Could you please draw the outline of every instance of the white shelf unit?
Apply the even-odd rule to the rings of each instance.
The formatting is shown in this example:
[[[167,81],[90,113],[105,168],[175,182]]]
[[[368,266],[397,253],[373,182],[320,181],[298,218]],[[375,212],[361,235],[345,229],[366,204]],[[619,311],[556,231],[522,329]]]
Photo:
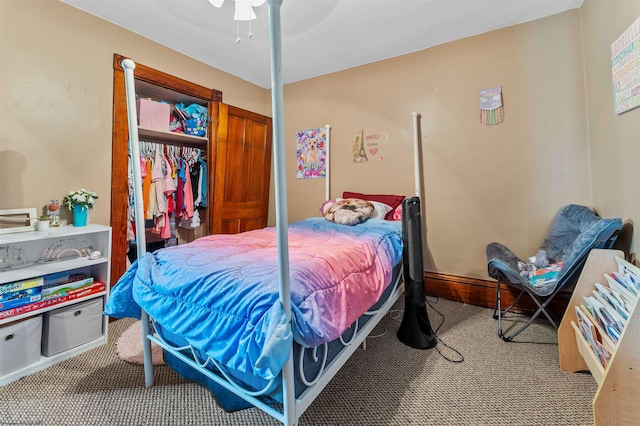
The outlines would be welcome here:
[[[51,228],[47,231],[41,232],[33,231],[0,236],[0,246],[9,246],[12,253],[19,248],[26,259],[25,263],[19,267],[0,269],[0,285],[13,282],[60,272],[87,271],[95,280],[105,284],[105,291],[93,294],[11,317],[0,319],[0,326],[31,317],[53,310],[97,298],[103,298],[103,305],[106,301],[110,286],[111,227],[95,224],[91,224],[84,227],[67,226],[58,228]],[[40,360],[19,370],[0,376],[0,387],[23,377],[75,356],[106,343],[108,335],[108,316],[103,316],[101,337],[82,345],[52,356],[40,355]],[[59,260],[54,259],[56,254],[76,253],[87,247],[100,251],[101,257],[94,260],[86,256],[71,258],[64,256]]]
[[[625,258],[623,251],[595,249],[591,251],[579,278],[558,331],[559,360],[561,369],[569,372],[590,371],[599,386],[593,400],[594,425],[599,426],[638,424],[640,416],[640,404],[638,404],[638,393],[640,389],[640,305],[637,301],[614,349],[606,368],[603,367],[576,325],[578,323],[574,307],[584,304],[583,296],[591,295],[596,281],[605,284],[604,274],[617,271],[618,267],[615,257]],[[599,328],[595,320],[594,325]],[[600,334],[605,333],[600,329]]]

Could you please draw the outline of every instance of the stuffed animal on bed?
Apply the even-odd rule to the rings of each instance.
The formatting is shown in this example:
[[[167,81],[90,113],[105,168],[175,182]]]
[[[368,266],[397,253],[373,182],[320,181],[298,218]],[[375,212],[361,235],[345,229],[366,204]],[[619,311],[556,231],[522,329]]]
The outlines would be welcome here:
[[[335,202],[331,200],[326,202],[321,209],[325,219],[331,222],[347,225],[355,225],[367,219],[374,212],[374,207],[372,203],[364,200],[353,198],[346,198]]]

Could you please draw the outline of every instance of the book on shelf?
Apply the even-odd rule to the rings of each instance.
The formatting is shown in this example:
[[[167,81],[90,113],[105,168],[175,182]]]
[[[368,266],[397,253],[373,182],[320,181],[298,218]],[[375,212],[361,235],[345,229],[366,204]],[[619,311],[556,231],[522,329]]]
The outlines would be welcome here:
[[[63,296],[74,290],[85,287],[91,285],[94,281],[94,277],[86,277],[86,278],[73,281],[64,282],[54,285],[42,288],[42,299],[54,298],[58,297]]]
[[[608,365],[611,358],[613,352],[612,350],[608,350],[602,342],[598,341],[596,341],[596,345],[598,346],[598,357],[601,365],[606,369]]]
[[[580,330],[583,336],[594,352],[597,353],[596,340],[597,342],[597,332],[595,326],[579,306],[575,306],[576,315],[578,323],[578,327]]]
[[[592,351],[604,368],[606,367],[613,351],[611,344],[602,338],[601,334],[596,327],[584,305],[575,306],[576,315],[578,322],[578,326],[584,338],[589,345]]]
[[[601,327],[614,342],[617,342],[622,327],[622,323],[618,320],[619,316],[617,318],[613,313],[614,309],[607,307],[608,303],[604,301],[595,289],[592,294],[593,296],[584,296],[585,305],[589,311]]]
[[[622,296],[614,290],[599,283],[595,283],[596,290],[609,305],[619,314],[623,321],[623,326],[629,318],[630,313],[628,309]]]
[[[637,292],[629,285],[625,283],[627,282],[619,280],[619,276],[614,273],[613,274],[618,278],[614,278],[611,274],[605,273],[604,277],[606,280],[609,287],[614,289],[624,296],[627,301],[632,302],[637,298]]]
[[[41,300],[42,297],[41,292],[41,287],[33,287],[29,288],[23,289],[9,293],[5,293],[0,295],[0,312],[8,309],[25,305],[34,302]]]
[[[23,290],[39,287],[43,285],[43,277],[38,277],[4,284],[0,284],[0,300],[5,294],[17,292]]]
[[[104,283],[96,281],[87,286],[71,290],[64,295],[54,298],[45,299],[32,303],[6,310],[0,311],[0,320],[17,316],[22,314],[35,312],[42,309],[69,301],[75,300],[81,298],[105,291],[106,287]]]
[[[3,311],[35,302],[41,300],[41,291],[43,283],[42,277],[38,277],[7,283],[0,285],[0,311]]]
[[[625,326],[629,315],[626,311],[626,307],[618,302],[609,287],[603,285],[599,283],[594,284],[595,287],[594,292],[598,298],[609,311],[616,321],[620,323],[620,328]]]
[[[85,279],[90,276],[90,267],[85,267],[70,271],[62,271],[54,273],[48,274],[42,277],[44,281],[43,283],[43,287],[48,287]]]
[[[613,273],[615,280],[620,280],[624,285],[628,286],[631,291],[634,295],[638,296],[640,292],[640,268],[623,259],[619,257],[614,258],[618,264],[618,274]]]

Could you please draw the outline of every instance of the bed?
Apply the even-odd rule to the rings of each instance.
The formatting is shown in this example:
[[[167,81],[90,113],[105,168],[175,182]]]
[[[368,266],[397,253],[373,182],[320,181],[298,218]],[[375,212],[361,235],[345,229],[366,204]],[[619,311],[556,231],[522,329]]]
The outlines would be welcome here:
[[[368,324],[374,325],[401,293],[400,268],[403,252],[402,223],[378,219],[369,219],[355,226],[336,224],[319,217],[290,224],[288,231],[290,265],[292,323],[290,325],[279,300],[278,278],[278,258],[275,227],[228,235],[220,234],[200,238],[190,243],[146,253],[132,265],[114,287],[106,307],[108,315],[139,317],[141,307],[154,320],[155,341],[171,354],[166,362],[184,377],[202,383],[211,390],[221,406],[229,411],[248,407],[242,401],[209,382],[210,375],[222,376],[237,390],[270,404],[283,402],[281,372],[293,349],[296,356],[295,394],[298,399],[305,391],[311,391],[339,352],[361,343],[363,338],[357,338]],[[195,373],[183,368],[177,360],[186,360],[206,368],[206,373]]]
[[[279,57],[272,56],[275,166],[276,198],[276,227],[241,234],[204,237],[188,244],[145,254],[144,233],[139,233],[137,260],[113,287],[104,313],[117,317],[138,317],[142,319],[145,380],[147,388],[153,384],[151,341],[163,347],[165,361],[182,376],[208,386],[223,408],[230,411],[255,406],[286,425],[296,425],[300,417],[359,346],[366,344],[366,338],[403,292],[402,269],[404,247],[401,223],[378,219],[368,219],[354,226],[331,223],[321,216],[290,224],[287,219],[282,110],[282,82],[279,73]],[[136,64],[124,59],[130,142],[133,169],[136,227],[144,229],[141,188],[133,71]],[[272,55],[279,52],[279,1],[269,1]],[[416,194],[421,197],[419,148],[420,144],[419,114],[413,112]],[[330,192],[330,178],[327,170],[326,200]],[[419,215],[412,220],[425,220]]]

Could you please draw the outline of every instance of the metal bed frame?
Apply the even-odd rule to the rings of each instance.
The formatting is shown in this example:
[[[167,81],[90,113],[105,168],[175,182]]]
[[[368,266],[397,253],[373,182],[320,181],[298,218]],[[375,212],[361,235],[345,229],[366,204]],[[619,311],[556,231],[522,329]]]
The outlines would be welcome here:
[[[367,312],[339,338],[343,347],[331,361],[327,359],[327,343],[320,347],[303,349],[300,354],[299,377],[307,388],[296,398],[293,344],[290,350],[290,355],[279,376],[272,380],[263,390],[248,389],[238,384],[222,366],[210,358],[201,360],[192,346],[174,346],[152,330],[152,320],[146,312],[141,311],[145,383],[147,388],[153,385],[153,367],[151,357],[151,342],[155,342],[166,351],[256,407],[288,426],[297,425],[300,417],[360,345],[366,346],[366,338],[402,294],[404,287],[401,272],[393,283],[393,289],[387,300],[377,309]],[[283,0],[267,0],[269,15],[272,85],[272,105],[274,125],[273,144],[275,149],[274,160],[276,191],[276,230],[278,247],[279,299],[282,304],[290,327],[292,323],[289,271],[288,238],[288,226],[286,188],[282,78],[280,70],[281,59],[280,9]],[[126,95],[129,126],[129,148],[131,153],[134,179],[135,220],[137,229],[144,229],[139,144],[136,113],[134,73],[135,63],[126,58],[122,63],[125,75]],[[423,198],[421,179],[421,141],[419,121],[420,114],[413,112],[414,134],[414,156],[416,196]],[[273,384],[276,379],[281,381],[282,403],[281,410],[259,399]],[[315,377],[310,379],[304,376],[304,351],[311,351],[311,357],[317,365]],[[330,197],[329,125],[327,125],[327,159],[326,200]],[[140,259],[145,253],[146,242],[144,233],[138,233],[137,255]],[[365,315],[371,318],[361,327],[360,321]],[[221,374],[215,374],[208,366],[214,366]]]

